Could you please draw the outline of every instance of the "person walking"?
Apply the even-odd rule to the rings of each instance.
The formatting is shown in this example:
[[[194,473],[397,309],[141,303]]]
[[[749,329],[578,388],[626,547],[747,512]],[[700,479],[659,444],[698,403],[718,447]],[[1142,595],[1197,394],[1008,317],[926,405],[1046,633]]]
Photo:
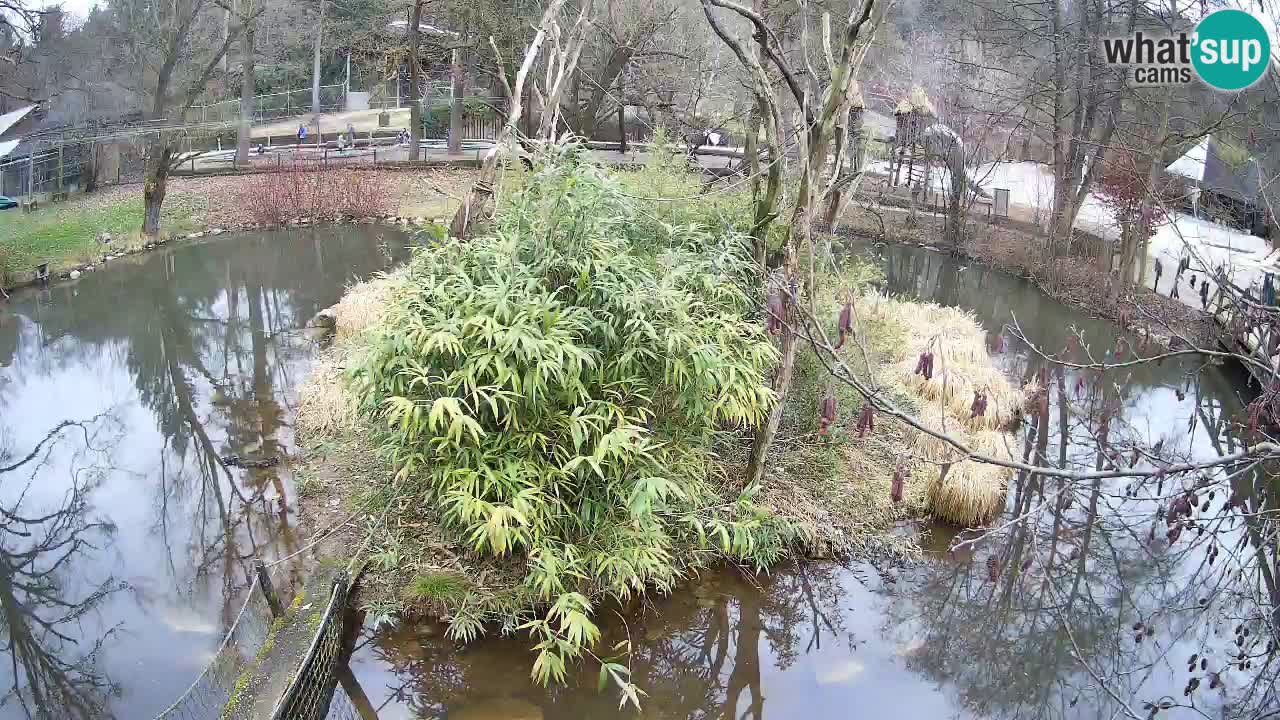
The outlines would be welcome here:
[[[307,130],[304,124],[300,124],[297,133],[297,144],[300,149],[305,140],[307,135]]]

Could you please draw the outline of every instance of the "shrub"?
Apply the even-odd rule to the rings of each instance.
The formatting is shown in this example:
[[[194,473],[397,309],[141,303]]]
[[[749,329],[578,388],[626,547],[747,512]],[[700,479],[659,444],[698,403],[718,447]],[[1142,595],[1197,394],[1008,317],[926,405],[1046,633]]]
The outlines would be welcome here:
[[[251,176],[240,187],[237,199],[253,222],[266,225],[283,223],[303,217],[324,220],[333,220],[343,217],[368,217],[387,213],[391,203],[392,184],[382,172],[347,169],[317,170],[295,166]]]
[[[398,467],[397,486],[436,508],[446,528],[482,555],[525,557],[522,591],[547,612],[520,625],[538,641],[534,675],[542,682],[563,679],[565,663],[595,642],[591,599],[602,595],[625,599],[648,588],[670,589],[686,568],[721,556],[762,566],[777,559],[790,537],[788,527],[750,502],[754,489],[728,489],[711,446],[724,430],[755,424],[769,409],[774,397],[762,380],[776,355],[758,323],[747,321],[751,303],[741,286],[751,271],[744,238],[732,232],[712,234],[697,226],[671,226],[655,237],[636,233],[637,210],[603,171],[579,164],[571,150],[561,154],[544,162],[501,209],[487,237],[424,248],[411,262],[380,325],[371,330],[369,355],[353,372],[353,386],[363,411],[385,426],[385,449]],[[467,640],[503,611],[476,598],[455,611],[451,633]]]

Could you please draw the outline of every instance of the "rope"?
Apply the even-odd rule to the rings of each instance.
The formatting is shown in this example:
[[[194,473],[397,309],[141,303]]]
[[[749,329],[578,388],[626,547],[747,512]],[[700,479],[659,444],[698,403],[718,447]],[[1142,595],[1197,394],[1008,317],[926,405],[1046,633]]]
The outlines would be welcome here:
[[[327,529],[314,536],[311,542],[293,553],[269,563],[264,563],[265,567],[270,568],[280,564],[289,560],[312,548],[341,528],[347,525],[359,515],[363,511],[356,511],[340,522],[334,524]]]
[[[259,582],[258,577],[255,576],[246,594],[244,602],[233,624],[214,653],[214,660],[210,661],[191,684],[172,704],[156,716],[155,720],[160,720],[172,712],[191,694],[213,666],[217,658],[226,648],[239,625],[253,597],[253,591],[258,588]]]

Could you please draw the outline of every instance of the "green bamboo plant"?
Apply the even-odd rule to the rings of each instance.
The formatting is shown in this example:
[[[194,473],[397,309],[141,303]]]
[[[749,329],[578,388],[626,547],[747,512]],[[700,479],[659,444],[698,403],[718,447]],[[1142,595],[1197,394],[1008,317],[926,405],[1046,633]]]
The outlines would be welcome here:
[[[722,558],[763,566],[777,559],[793,536],[789,526],[752,504],[753,491],[727,477],[712,448],[728,434],[759,424],[775,400],[764,379],[777,355],[752,313],[749,246],[746,237],[729,231],[715,234],[700,226],[641,222],[643,213],[607,174],[579,160],[572,149],[548,148],[550,154],[503,205],[487,234],[465,243],[452,241],[422,250],[413,259],[362,365],[351,374],[363,411],[386,427],[386,449],[399,471],[394,481],[433,505],[447,527],[479,554],[528,558],[524,589],[542,608],[518,625],[537,641],[533,675],[543,683],[564,678],[566,662],[589,650],[600,634],[592,618],[592,603],[604,597],[625,599],[649,589],[668,591],[687,568]],[[474,637],[495,613],[476,598],[454,614],[452,632],[463,640]],[[602,661],[602,677],[619,673],[619,664]]]

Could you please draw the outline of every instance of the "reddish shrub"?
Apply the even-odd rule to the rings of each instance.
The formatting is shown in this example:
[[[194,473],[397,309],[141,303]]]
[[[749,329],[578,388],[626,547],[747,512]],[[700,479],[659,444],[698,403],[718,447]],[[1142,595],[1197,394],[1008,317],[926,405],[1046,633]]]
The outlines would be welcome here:
[[[266,225],[283,223],[300,218],[311,218],[317,220],[335,220],[343,217],[358,218],[385,214],[390,209],[393,184],[383,172],[347,169],[316,170],[295,166],[249,177],[241,186],[236,199],[253,222]]]

